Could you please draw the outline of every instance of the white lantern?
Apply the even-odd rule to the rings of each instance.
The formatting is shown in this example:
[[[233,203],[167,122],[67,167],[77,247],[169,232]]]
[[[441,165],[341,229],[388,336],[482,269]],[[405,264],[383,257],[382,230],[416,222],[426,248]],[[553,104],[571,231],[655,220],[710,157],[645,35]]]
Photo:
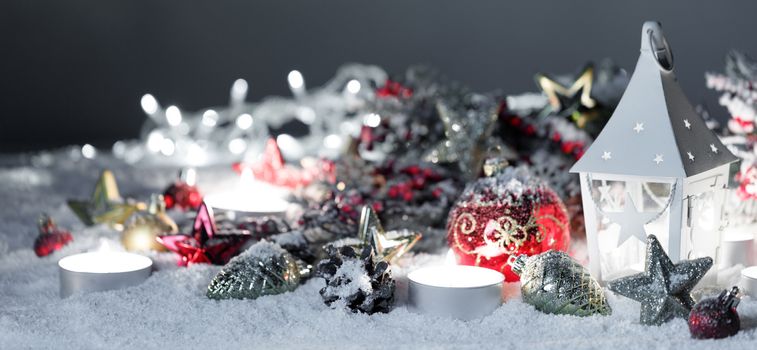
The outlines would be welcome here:
[[[647,21],[643,26],[641,38],[641,53],[627,89],[609,121],[595,141],[571,170],[580,174],[591,273],[602,282],[643,270],[646,235],[655,234],[673,261],[709,256],[717,261],[720,242],[721,219],[730,165],[738,159],[726,149],[693,108],[681,89],[673,72],[673,57],[659,23]]]

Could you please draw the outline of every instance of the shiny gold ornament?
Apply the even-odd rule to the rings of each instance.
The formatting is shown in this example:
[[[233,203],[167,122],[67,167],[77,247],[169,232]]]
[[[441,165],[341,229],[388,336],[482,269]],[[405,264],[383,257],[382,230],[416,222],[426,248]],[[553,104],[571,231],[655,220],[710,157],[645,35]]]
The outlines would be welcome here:
[[[544,74],[537,74],[535,80],[547,97],[551,108],[551,112],[563,116],[568,117],[580,128],[584,128],[586,124],[596,118],[599,114],[595,109],[597,103],[591,96],[594,71],[593,65],[587,65],[569,87],[563,85]]]
[[[358,239],[365,245],[370,245],[376,257],[392,262],[408,251],[419,241],[422,236],[420,233],[408,230],[400,230],[385,232],[378,217],[373,209],[369,206],[363,206],[359,224]]]
[[[166,251],[165,247],[156,240],[157,236],[162,234],[177,233],[178,228],[174,221],[165,213],[165,203],[162,195],[153,195],[147,211],[139,212],[135,213],[129,220],[122,234],[122,243],[126,250],[133,251],[144,251],[149,250]]]
[[[97,183],[93,193],[91,199],[85,201],[81,200],[68,200],[68,206],[86,226],[91,226],[97,224],[106,224],[118,230],[122,229],[125,221],[135,212],[144,208],[144,203],[128,202],[121,198],[113,173],[109,170],[104,170],[101,175]]]

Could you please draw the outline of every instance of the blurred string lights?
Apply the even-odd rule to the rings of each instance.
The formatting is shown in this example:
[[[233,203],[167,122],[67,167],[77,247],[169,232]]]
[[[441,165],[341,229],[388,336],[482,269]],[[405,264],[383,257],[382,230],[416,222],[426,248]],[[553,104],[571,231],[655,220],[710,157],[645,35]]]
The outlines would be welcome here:
[[[144,124],[140,139],[119,141],[113,145],[113,154],[130,163],[156,163],[181,166],[198,166],[254,160],[263,150],[268,139],[274,136],[285,159],[298,160],[308,156],[334,158],[342,151],[349,136],[357,136],[364,122],[377,125],[377,116],[362,111],[374,98],[375,87],[383,85],[387,79],[387,73],[379,67],[359,64],[348,64],[340,68],[332,79],[319,88],[307,90],[303,75],[297,70],[290,71],[286,79],[293,97],[268,97],[257,103],[250,103],[245,101],[249,91],[249,84],[243,79],[236,80],[231,87],[229,105],[192,112],[183,111],[178,107],[173,105],[163,108],[152,94],[142,96],[141,105],[148,118]],[[306,126],[304,135],[294,136],[287,133],[287,124],[297,121]],[[81,150],[94,157],[95,149],[91,146]]]

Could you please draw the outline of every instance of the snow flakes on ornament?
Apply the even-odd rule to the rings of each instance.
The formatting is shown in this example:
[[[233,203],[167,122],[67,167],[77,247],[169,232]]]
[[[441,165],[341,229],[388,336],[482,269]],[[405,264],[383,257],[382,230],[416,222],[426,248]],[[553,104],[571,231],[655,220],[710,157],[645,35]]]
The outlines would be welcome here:
[[[714,263],[711,257],[707,257],[681,261],[674,264],[665,252],[657,238],[650,234],[647,238],[646,256],[644,272],[610,281],[608,287],[611,291],[641,303],[640,322],[646,325],[659,325],[666,322],[675,317],[687,318],[694,304],[694,300],[691,294],[692,290]]]
[[[482,178],[468,185],[448,215],[447,234],[448,244],[456,254],[460,264],[482,266],[502,272],[509,281],[517,281],[518,277],[507,263],[510,256],[524,254],[531,256],[551,249],[566,251],[570,242],[568,214],[563,203],[554,191],[541,180],[531,175],[526,167],[510,167],[490,177]]]

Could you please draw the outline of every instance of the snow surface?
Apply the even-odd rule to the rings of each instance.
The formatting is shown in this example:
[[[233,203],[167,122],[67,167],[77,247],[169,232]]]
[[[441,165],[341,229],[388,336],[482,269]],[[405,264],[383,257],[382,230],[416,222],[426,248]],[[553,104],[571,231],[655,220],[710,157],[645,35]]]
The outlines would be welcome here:
[[[4,201],[0,210],[0,349],[41,348],[93,349],[104,348],[135,349],[287,349],[380,348],[395,349],[444,348],[467,349],[606,349],[647,348],[670,349],[754,349],[757,344],[757,302],[745,298],[738,307],[742,320],[742,331],[734,337],[720,340],[694,340],[690,338],[686,322],[678,319],[658,327],[639,325],[639,304],[625,298],[608,295],[614,313],[610,316],[577,317],[545,315],[519,300],[518,284],[505,285],[506,302],[491,315],[479,320],[465,322],[410,313],[405,306],[408,271],[418,266],[441,263],[443,255],[411,254],[402,257],[392,272],[397,280],[398,306],[388,314],[363,315],[330,308],[323,303],[318,291],[325,284],[319,279],[310,280],[294,292],[251,300],[210,300],[205,295],[207,285],[219,270],[219,266],[197,265],[188,268],[178,267],[170,253],[150,254],[158,269],[144,284],[127,289],[59,298],[57,261],[67,255],[97,248],[102,238],[117,246],[118,234],[102,226],[84,228],[65,205],[66,198],[88,198],[101,169],[107,166],[115,172],[122,194],[144,199],[153,191],[161,191],[176,174],[176,169],[132,168],[108,158],[70,160],[68,150],[33,156],[0,155],[0,197]],[[36,232],[36,217],[44,210],[62,226],[71,229],[75,237],[73,244],[48,257],[36,258],[31,248]],[[211,170],[200,170],[200,186],[219,179],[229,169]]]

